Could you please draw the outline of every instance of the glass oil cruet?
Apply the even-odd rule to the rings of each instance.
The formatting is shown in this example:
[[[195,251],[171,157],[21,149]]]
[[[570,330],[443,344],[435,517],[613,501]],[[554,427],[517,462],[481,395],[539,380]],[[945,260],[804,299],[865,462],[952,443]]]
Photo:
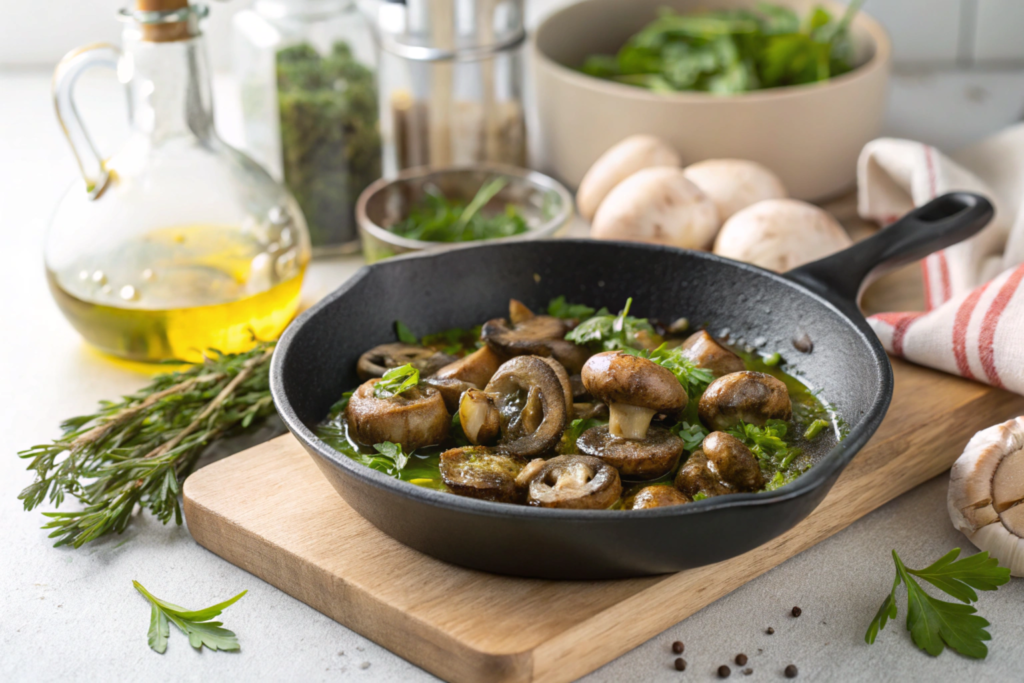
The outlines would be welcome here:
[[[69,189],[54,213],[45,247],[46,270],[51,290],[62,312],[86,340],[103,351],[136,361],[199,360],[208,348],[233,353],[252,347],[255,339],[276,339],[296,312],[310,249],[306,224],[296,201],[257,164],[222,141],[214,130],[210,81],[199,24],[207,9],[184,0],[133,0],[134,7],[120,11],[126,25],[122,50],[110,45],[93,45],[72,52],[58,65],[54,80],[56,110],[85,180]],[[95,148],[74,106],[73,93],[78,75],[95,64],[115,67],[127,90],[130,130],[126,143],[107,160]]]

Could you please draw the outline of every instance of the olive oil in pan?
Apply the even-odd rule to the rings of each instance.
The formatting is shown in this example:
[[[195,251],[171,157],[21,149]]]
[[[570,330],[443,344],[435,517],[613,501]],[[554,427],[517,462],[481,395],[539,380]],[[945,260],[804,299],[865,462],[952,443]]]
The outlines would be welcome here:
[[[154,231],[120,246],[115,251],[94,254],[58,271],[47,269],[48,283],[62,311],[87,341],[103,351],[132,360],[153,361],[172,359],[199,361],[207,348],[232,353],[250,349],[254,339],[275,339],[296,314],[306,262],[296,246],[284,244],[269,252],[261,243],[238,229],[198,225]]]

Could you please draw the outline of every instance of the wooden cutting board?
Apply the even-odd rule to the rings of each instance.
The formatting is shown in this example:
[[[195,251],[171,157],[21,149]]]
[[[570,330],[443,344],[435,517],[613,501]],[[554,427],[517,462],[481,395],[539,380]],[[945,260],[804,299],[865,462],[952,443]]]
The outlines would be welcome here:
[[[835,533],[877,507],[949,468],[973,432],[1024,412],[1024,398],[895,360],[896,389],[890,413],[869,445],[855,457],[819,508],[790,532],[746,554],[715,565],[659,577],[601,582],[568,582],[507,578],[452,566],[406,548],[369,524],[342,501],[295,439],[289,434],[206,467],[189,477],[184,486],[184,508],[190,532],[200,544],[422,668],[448,681],[570,681],[598,668],[754,578]]]

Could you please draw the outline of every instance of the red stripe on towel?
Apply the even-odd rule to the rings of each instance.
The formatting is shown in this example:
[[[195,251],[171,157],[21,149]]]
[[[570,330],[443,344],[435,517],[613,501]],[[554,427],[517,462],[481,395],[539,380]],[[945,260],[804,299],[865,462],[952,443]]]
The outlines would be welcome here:
[[[984,318],[979,337],[979,353],[982,366],[990,383],[994,386],[1004,387],[995,364],[994,355],[994,339],[999,320],[1019,286],[1024,276],[1024,264],[1015,269],[999,290]]]
[[[962,303],[957,310],[953,328],[953,351],[959,373],[964,377],[970,379],[975,379],[967,358],[966,343],[967,330],[971,319],[980,299],[987,287],[987,283],[975,289]]]

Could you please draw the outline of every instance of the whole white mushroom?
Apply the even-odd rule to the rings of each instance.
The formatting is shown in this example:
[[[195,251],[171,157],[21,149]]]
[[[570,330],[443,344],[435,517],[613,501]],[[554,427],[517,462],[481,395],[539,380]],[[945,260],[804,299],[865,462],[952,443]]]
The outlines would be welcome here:
[[[639,170],[652,167],[669,166],[681,166],[681,157],[668,143],[652,135],[634,135],[626,138],[610,148],[595,161],[581,181],[577,193],[576,202],[581,216],[589,221],[593,219],[601,203],[616,185]]]
[[[829,213],[818,207],[796,199],[770,199],[759,202],[736,213],[727,221],[718,234],[714,247],[714,254],[749,263],[778,272],[783,272],[837,252],[851,245],[852,241],[844,229]]]
[[[654,167],[640,170],[619,183],[602,202],[593,221],[591,234],[596,239],[624,240],[657,243],[692,249],[708,249],[720,225],[716,208],[710,199],[695,185],[685,177],[681,168],[667,167]]]
[[[684,169],[687,178],[699,187],[715,204],[719,212],[720,220],[724,222],[737,212],[762,200],[785,198],[788,194],[782,182],[772,171],[760,164],[752,161],[737,159],[709,159],[690,165]]]

